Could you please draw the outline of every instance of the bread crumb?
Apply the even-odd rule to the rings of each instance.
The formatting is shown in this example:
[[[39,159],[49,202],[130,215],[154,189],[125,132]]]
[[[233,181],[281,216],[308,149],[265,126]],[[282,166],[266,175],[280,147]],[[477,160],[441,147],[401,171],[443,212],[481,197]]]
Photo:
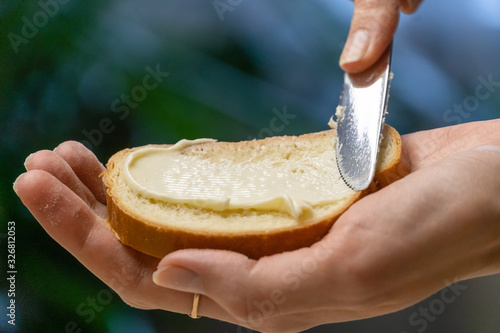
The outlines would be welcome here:
[[[328,124],[328,126],[332,129],[336,129],[337,127],[337,123],[334,121],[333,116],[332,116],[329,121]]]
[[[335,115],[337,119],[337,122],[341,122],[343,120],[345,113],[346,107],[344,106],[338,105],[340,106],[337,106]]]

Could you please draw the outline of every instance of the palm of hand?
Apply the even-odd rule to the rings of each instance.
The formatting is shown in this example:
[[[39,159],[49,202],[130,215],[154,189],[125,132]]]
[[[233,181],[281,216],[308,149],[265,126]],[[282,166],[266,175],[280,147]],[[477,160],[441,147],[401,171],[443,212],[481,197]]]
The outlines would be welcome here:
[[[486,151],[464,151],[482,144],[500,144],[499,119],[407,135],[402,139],[406,159],[413,171],[410,175],[386,188],[357,202],[338,220],[324,239],[311,247],[263,258],[256,262],[236,253],[212,250],[183,250],[170,254],[160,261],[122,245],[105,225],[106,216],[105,193],[99,175],[104,169],[94,155],[80,144],[73,142],[63,143],[53,151],[39,151],[26,161],[27,172],[19,177],[15,185],[16,192],[47,232],[98,277],[111,287],[131,306],[147,309],[161,309],[183,313],[191,313],[192,293],[201,293],[200,314],[260,330],[286,331],[303,329],[321,324],[365,318],[392,312],[413,304],[454,281],[499,272],[500,208],[497,197],[500,192],[500,178],[492,176],[500,170],[500,155]]]

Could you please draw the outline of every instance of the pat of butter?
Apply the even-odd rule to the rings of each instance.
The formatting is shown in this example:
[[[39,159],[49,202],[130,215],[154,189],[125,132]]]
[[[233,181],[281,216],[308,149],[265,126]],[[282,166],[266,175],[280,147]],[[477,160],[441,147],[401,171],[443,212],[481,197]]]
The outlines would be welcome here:
[[[230,209],[250,209],[285,212],[296,218],[316,205],[331,203],[341,200],[352,191],[341,181],[335,159],[335,150],[331,147],[313,158],[307,158],[298,162],[270,160],[263,159],[258,161],[232,161],[230,156],[216,161],[203,154],[186,154],[183,149],[190,146],[215,141],[211,139],[199,139],[194,141],[184,140],[169,148],[145,147],[130,154],[125,164],[124,173],[126,181],[133,190],[144,197],[171,203],[189,204],[196,207],[220,211]]]

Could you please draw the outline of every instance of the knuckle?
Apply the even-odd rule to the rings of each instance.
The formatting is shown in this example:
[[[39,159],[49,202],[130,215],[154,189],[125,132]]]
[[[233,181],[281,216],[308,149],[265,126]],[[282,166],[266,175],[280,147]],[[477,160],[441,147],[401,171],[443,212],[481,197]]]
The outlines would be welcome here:
[[[114,277],[109,280],[108,284],[119,296],[123,301],[123,302],[132,307],[145,310],[157,308],[157,307],[152,306],[151,301],[146,297],[142,291],[145,290],[143,284],[145,280],[145,274],[144,269],[130,271],[123,267],[116,267],[110,274]]]
[[[84,237],[75,237],[75,241],[76,253],[84,253],[90,251],[91,253],[94,248],[95,244],[93,244],[98,236],[96,233],[97,229],[94,223],[95,216],[89,211],[87,206],[81,205],[75,205],[73,208],[72,215],[75,221],[78,221],[80,230],[77,230],[79,233],[84,234]]]

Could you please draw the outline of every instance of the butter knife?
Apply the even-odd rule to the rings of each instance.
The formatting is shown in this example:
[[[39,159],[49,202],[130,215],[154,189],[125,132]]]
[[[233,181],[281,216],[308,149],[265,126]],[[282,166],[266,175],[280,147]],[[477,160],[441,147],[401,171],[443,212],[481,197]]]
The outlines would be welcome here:
[[[375,171],[381,138],[389,96],[390,82],[392,78],[391,69],[392,43],[377,63],[367,70],[358,74],[344,74],[344,84],[336,114],[337,120],[337,137],[336,158],[341,177],[350,188],[356,191],[360,191],[366,189],[373,179]]]

